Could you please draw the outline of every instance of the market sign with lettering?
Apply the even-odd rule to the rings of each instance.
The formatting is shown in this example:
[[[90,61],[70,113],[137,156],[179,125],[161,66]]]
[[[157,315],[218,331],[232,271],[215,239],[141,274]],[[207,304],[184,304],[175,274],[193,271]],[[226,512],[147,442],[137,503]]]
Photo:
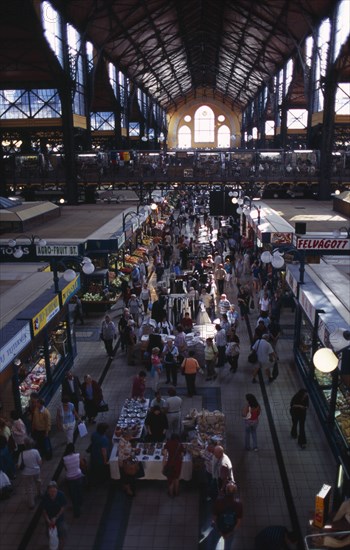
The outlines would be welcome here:
[[[350,250],[350,239],[344,238],[326,238],[302,237],[298,237],[296,243],[296,248],[300,250],[330,250],[339,251]]]
[[[71,297],[76,294],[76,293],[80,288],[80,276],[78,273],[77,277],[66,286],[62,291],[62,305],[63,305],[68,302]]]
[[[28,322],[23,328],[0,349],[0,373],[4,370],[27,345],[31,339],[31,335],[30,326]]]
[[[33,333],[35,337],[49,322],[60,310],[59,298],[57,294],[54,299],[49,302],[32,320]]]
[[[37,256],[52,257],[77,256],[79,256],[79,245],[46,245],[42,246],[38,245],[36,247],[36,252]]]

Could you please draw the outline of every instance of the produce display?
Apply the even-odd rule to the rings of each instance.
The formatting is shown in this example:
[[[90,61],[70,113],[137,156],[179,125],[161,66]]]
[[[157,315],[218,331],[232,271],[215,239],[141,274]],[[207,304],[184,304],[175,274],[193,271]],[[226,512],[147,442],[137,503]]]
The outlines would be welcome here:
[[[22,409],[24,409],[28,406],[29,402],[30,394],[33,392],[39,392],[46,382],[46,376],[45,359],[41,358],[37,363],[19,386]],[[57,366],[62,356],[57,352],[52,352],[50,355],[50,366],[53,370]]]
[[[82,295],[81,300],[84,302],[114,302],[114,296],[109,293],[107,295],[104,291],[104,286],[100,283],[91,283],[88,288],[86,292]]]
[[[188,414],[182,423],[188,428],[194,428],[195,432],[197,432],[197,437],[192,441],[196,441],[200,449],[207,442],[211,440],[222,441],[224,440],[225,430],[225,416],[220,410],[209,411],[205,409],[198,411],[196,409],[192,409]],[[192,442],[190,447],[193,447],[193,452],[195,452],[196,444]]]

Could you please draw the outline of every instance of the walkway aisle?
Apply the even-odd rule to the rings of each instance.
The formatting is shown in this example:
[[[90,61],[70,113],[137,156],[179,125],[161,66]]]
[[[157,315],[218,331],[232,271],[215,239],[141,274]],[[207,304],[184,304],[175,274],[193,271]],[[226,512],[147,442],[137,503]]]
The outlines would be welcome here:
[[[306,450],[300,450],[295,441],[290,438],[289,401],[301,384],[293,362],[291,326],[295,323],[291,311],[283,311],[281,324],[287,327],[279,343],[280,376],[273,384],[251,384],[252,366],[246,361],[249,351],[249,340],[246,328],[241,321],[238,331],[241,342],[241,353],[237,374],[230,373],[227,366],[221,370],[215,382],[206,382],[204,376],[198,375],[197,388],[216,388],[226,419],[227,451],[232,460],[235,476],[239,486],[244,508],[244,517],[232,547],[235,550],[253,550],[253,540],[256,533],[266,525],[281,524],[291,527],[290,514],[294,509],[302,531],[306,532],[310,512],[313,511],[315,494],[325,482],[334,485],[336,472],[335,464],[313,409],[308,412],[306,427],[308,442]],[[189,484],[181,483],[179,497],[171,500],[166,493],[166,482],[148,482],[138,481],[137,496],[130,502],[130,514],[122,527],[125,532],[124,544],[114,542],[121,528],[118,524],[118,513],[111,509],[113,519],[107,527],[108,532],[102,545],[94,545],[102,517],[108,508],[108,486],[90,489],[85,492],[81,518],[73,520],[71,508],[67,509],[68,536],[65,550],[165,550],[175,547],[179,550],[195,550],[206,525],[199,525],[200,505],[198,491]],[[23,537],[37,511],[28,510],[22,499],[19,473],[15,485],[15,494],[7,501],[0,502],[0,532],[1,550],[44,550],[47,545],[43,519],[33,523],[34,531],[24,545]],[[127,366],[125,355],[118,351],[103,380],[103,394],[111,409],[102,416],[113,429],[125,398],[130,395],[132,378],[140,369],[140,364],[134,367]],[[97,379],[102,375],[108,360],[98,338],[101,319],[90,318],[84,327],[77,326],[78,356],[73,371],[82,379],[87,372]],[[247,392],[255,394],[263,409],[258,432],[259,453],[244,451],[244,429],[241,413]],[[53,432],[54,458],[43,465],[43,487],[53,477],[65,447],[63,434]],[[292,497],[286,495],[281,476],[281,466],[276,457],[276,447],[283,460]],[[201,397],[191,399],[184,397],[184,409],[202,406]],[[86,438],[77,440],[76,447],[84,455],[90,440]],[[121,302],[111,313],[113,320],[117,321],[122,310]],[[60,398],[58,392],[50,406],[53,418]],[[183,377],[179,376],[179,393],[185,385]],[[253,328],[256,318],[256,313],[250,315]],[[227,293],[231,300],[236,298],[229,288]],[[59,478],[59,484],[63,486],[64,472]],[[275,427],[277,439],[270,431]],[[95,427],[88,426],[90,434]],[[201,503],[209,510],[211,505]],[[269,418],[268,407],[272,411]]]

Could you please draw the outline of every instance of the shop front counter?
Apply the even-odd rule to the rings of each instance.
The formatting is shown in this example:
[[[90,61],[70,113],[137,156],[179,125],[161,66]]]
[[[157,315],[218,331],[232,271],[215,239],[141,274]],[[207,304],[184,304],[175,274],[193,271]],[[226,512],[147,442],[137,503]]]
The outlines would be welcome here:
[[[161,447],[157,447],[158,444],[154,444],[155,448],[153,454],[144,454],[144,443],[138,443],[135,450],[137,454],[138,450],[141,451],[135,456],[143,465],[145,476],[139,479],[146,480],[165,480],[166,478],[162,472],[164,463],[163,462],[163,443]],[[118,443],[114,443],[109,461],[111,479],[117,480],[120,479],[120,473],[118,457]],[[183,459],[180,479],[187,481],[191,480],[192,476],[192,457],[187,451]]]

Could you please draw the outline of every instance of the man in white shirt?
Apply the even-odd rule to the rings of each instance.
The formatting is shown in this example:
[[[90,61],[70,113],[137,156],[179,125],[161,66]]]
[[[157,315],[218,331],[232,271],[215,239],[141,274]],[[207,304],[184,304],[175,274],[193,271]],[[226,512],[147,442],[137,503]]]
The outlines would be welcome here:
[[[277,357],[269,340],[269,334],[264,334],[261,339],[257,340],[251,348],[256,351],[257,355],[258,362],[258,366],[254,369],[252,381],[254,383],[256,383],[256,377],[260,369],[265,369],[265,372],[268,378],[268,381],[271,382],[275,379],[271,376],[270,367],[270,363],[277,359]]]
[[[229,457],[224,453],[224,448],[218,444],[214,449],[212,461],[212,478],[216,481],[218,492],[225,490],[226,484],[230,481],[235,482],[233,474],[233,470],[231,461]]]
[[[168,422],[169,437],[174,433],[176,434],[180,434],[181,409],[182,405],[182,399],[178,396],[177,396],[175,388],[169,388],[168,393],[169,396],[166,401],[166,410]]]
[[[224,328],[219,324],[216,324],[215,327],[216,331],[215,336],[215,343],[217,347],[218,351],[218,358],[217,367],[222,367],[225,365],[226,359],[226,353],[225,353],[227,341],[226,332]]]

